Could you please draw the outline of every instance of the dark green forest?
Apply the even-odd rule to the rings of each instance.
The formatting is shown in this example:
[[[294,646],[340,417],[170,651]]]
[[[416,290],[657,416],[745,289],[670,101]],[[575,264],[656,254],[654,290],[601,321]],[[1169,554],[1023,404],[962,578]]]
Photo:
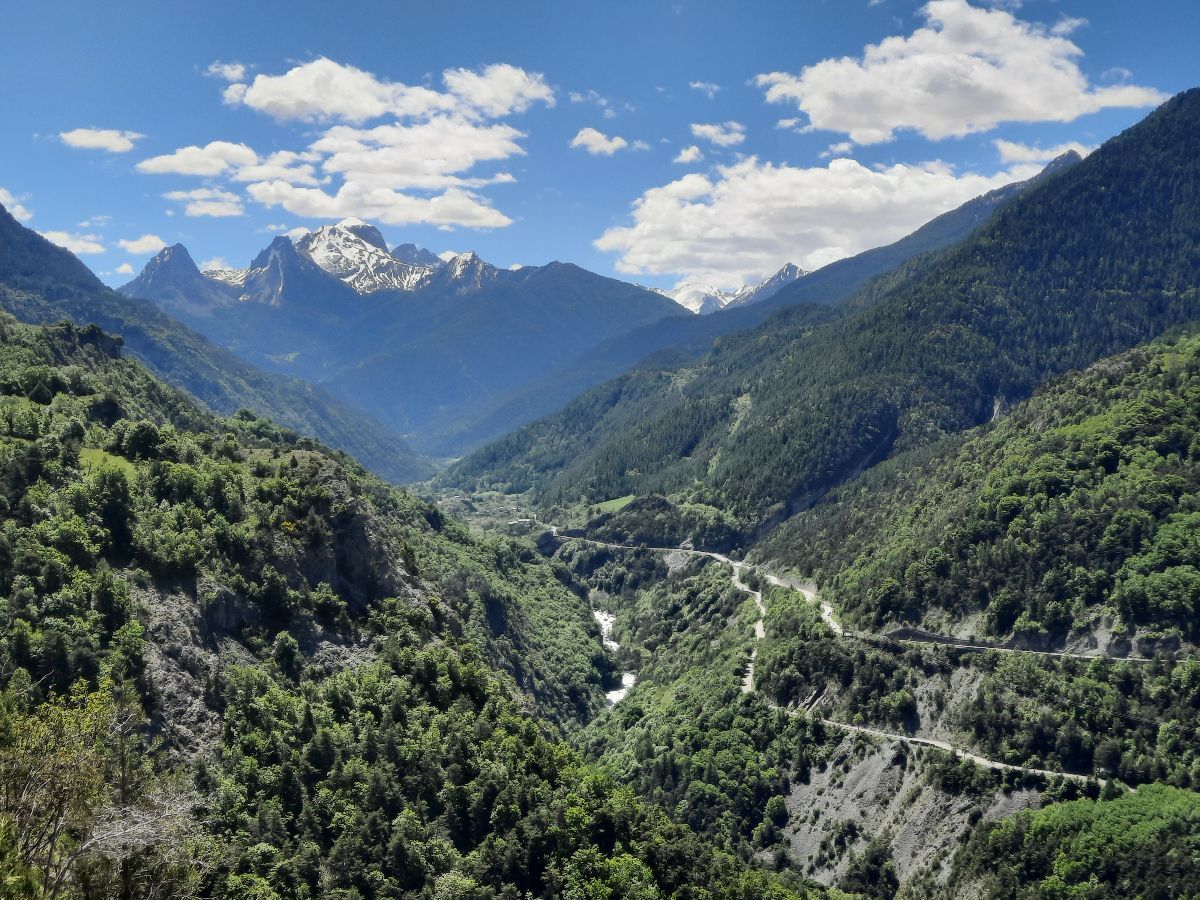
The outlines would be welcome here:
[[[1200,314],[1200,170],[1200,90],[1180,95],[1078,164],[1023,192],[976,233],[950,249],[914,258],[894,272],[875,279],[843,304],[841,317],[824,325],[802,307],[787,309],[750,332],[722,337],[703,360],[683,367],[642,369],[592,390],[565,409],[469,456],[442,477],[448,486],[529,491],[544,504],[605,500],[630,494],[667,493],[710,504],[732,513],[746,533],[807,506],[836,484],[897,451],[918,447],[990,419],[996,410],[1027,396],[1046,378],[1140,343]]]
[[[974,629],[983,637],[1018,635],[1035,646],[1101,640],[1124,655],[1197,641],[1199,554],[1194,521],[1200,501],[1200,337],[1189,334],[1135,349],[1054,383],[994,424],[885,463],[780,528],[757,551],[818,574],[847,619],[876,629],[890,623],[964,619],[982,613]]]
[[[28,326],[0,320],[0,595],[3,599],[3,703],[0,707],[0,850],[9,897],[491,897],[546,896],[805,897],[707,842],[587,763],[560,741],[560,726],[594,714],[608,665],[586,612],[560,572],[528,550],[499,539],[480,541],[421,502],[385,486],[349,460],[247,413],[219,420],[120,355],[117,343],[94,327]]]
[[[721,333],[701,359],[691,343],[589,391],[562,410],[463,460],[419,497],[391,486],[363,465],[422,466],[387,428],[313,391],[234,362],[165,315],[102,289],[82,264],[1,216],[0,311],[0,900],[533,900],[873,898],[1167,898],[1200,896],[1200,661],[1200,112],[1200,91],[1188,91],[1086,158],[939,225],[967,236],[949,248],[934,233],[838,306],[793,304],[751,331]],[[453,519],[433,501],[440,489],[490,523],[490,532]],[[396,369],[380,359],[354,376],[377,384]]]

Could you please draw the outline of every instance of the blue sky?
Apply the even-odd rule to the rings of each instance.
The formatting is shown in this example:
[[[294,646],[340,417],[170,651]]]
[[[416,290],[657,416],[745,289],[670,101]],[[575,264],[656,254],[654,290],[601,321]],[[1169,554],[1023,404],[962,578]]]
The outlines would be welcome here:
[[[769,274],[787,260],[808,268],[898,237],[945,209],[1038,168],[1055,147],[1090,148],[1141,118],[1159,100],[1200,82],[1195,52],[1200,6],[1192,0],[1113,2],[1092,0],[757,2],[460,2],[64,3],[8,6],[0,46],[0,108],[6,138],[0,148],[0,199],[32,227],[71,247],[110,284],[123,283],[163,242],[183,242],[196,258],[244,266],[274,234],[356,215],[379,224],[391,244],[413,241],[437,252],[473,250],[500,266],[568,260],[605,274],[660,287],[695,278],[728,287]]]

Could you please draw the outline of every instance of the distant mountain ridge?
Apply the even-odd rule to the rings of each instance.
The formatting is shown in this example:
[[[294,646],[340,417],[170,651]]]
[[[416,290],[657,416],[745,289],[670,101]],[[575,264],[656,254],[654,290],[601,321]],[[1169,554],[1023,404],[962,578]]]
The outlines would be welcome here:
[[[606,341],[565,368],[515,394],[481,419],[464,421],[454,433],[446,435],[444,443],[458,453],[561,409],[592,388],[637,367],[679,366],[706,353],[721,336],[757,327],[784,308],[805,308],[801,315],[813,325],[849,312],[839,306],[873,278],[879,278],[919,256],[947,247],[972,233],[1022,193],[1080,161],[1080,155],[1070,151],[1049,164],[1037,177],[996,189],[938,217],[893,244],[865,251],[785,282],[778,291],[754,299],[762,302],[732,304],[712,315],[673,316],[633,330]]]
[[[160,261],[146,283],[166,298],[160,306],[111,291],[74,255],[22,226],[0,205],[0,307],[24,322],[45,324],[68,318],[79,324],[95,323],[124,339],[125,348],[166,381],[187,391],[215,412],[228,415],[243,407],[274,418],[282,424],[354,455],[364,465],[397,484],[422,479],[432,471],[430,465],[380,421],[311,384],[259,369],[216,345],[169,315],[170,308],[192,310],[195,318],[205,318],[204,302],[211,301],[213,309],[232,301],[199,275],[191,258],[183,247],[166,248],[155,257]]]
[[[990,419],[997,407],[1027,396],[1043,380],[1134,345],[1200,314],[1200,136],[1200,88],[1182,94],[1081,161],[1068,160],[1009,199],[986,197],[975,206],[984,224],[960,242],[934,252],[918,252],[899,267],[862,284],[834,320],[817,326],[796,299],[811,299],[815,275],[803,278],[765,304],[791,304],[753,330],[725,336],[706,357],[673,367],[637,370],[593,389],[559,412],[472,454],[447,473],[443,483],[460,488],[501,484],[532,491],[545,502],[597,501],[634,494],[681,492],[727,511],[751,539],[822,497],[829,489],[898,450],[916,447]],[[859,281],[862,271],[850,271],[842,283]]]
[[[437,346],[445,348],[460,316],[485,316],[499,335],[507,329],[499,308],[488,309],[481,294],[469,308],[455,300],[478,293],[484,286],[517,285],[546,267],[500,270],[468,252],[445,261],[411,243],[395,246],[390,255],[407,264],[436,270],[410,290],[360,291],[315,263],[283,236],[272,244],[278,255],[294,257],[288,293],[279,296],[266,270],[256,275],[254,289],[245,288],[251,269],[215,271],[188,274],[180,291],[144,272],[120,290],[126,293],[150,297],[224,346],[257,364],[348,392],[357,404],[375,397],[374,411],[437,456],[456,456],[562,407],[590,388],[629,369],[651,354],[668,352],[677,360],[702,354],[718,336],[758,325],[784,305],[830,304],[849,296],[868,280],[914,256],[952,243],[976,228],[1037,179],[995,190],[935,219],[902,240],[806,274],[790,263],[766,281],[728,294],[718,315],[688,315],[674,302],[630,329],[610,320],[603,323],[601,341],[577,354],[578,341],[567,341],[570,351],[545,360],[539,375],[517,359],[525,374],[513,379],[478,376],[480,358],[495,358],[489,343],[460,366],[453,361],[468,356],[452,346],[425,365],[432,347],[422,346],[422,335],[437,334]],[[377,229],[355,218],[325,229],[343,231],[336,243],[376,255],[385,244]],[[410,365],[386,377],[388,349],[377,349],[386,330],[394,353],[411,340],[417,345]],[[228,303],[220,290],[257,303],[214,317],[205,311]],[[433,387],[423,411],[421,398],[414,403],[395,396],[400,386],[420,394]],[[1047,168],[1045,175],[1079,160],[1069,153]],[[269,306],[296,299],[285,315],[274,315]],[[478,335],[486,330],[478,318],[468,330]],[[528,353],[545,353],[545,347],[532,346]],[[449,362],[445,378],[433,377]],[[397,378],[389,391],[388,377]]]
[[[686,282],[672,289],[653,289],[697,315],[707,315],[730,307],[748,305],[768,299],[793,282],[809,274],[789,261],[774,274],[755,285],[744,285],[736,290],[725,290],[697,282]]]
[[[320,385],[362,406],[436,456],[456,452],[440,440],[465,418],[485,417],[497,402],[555,372],[604,341],[641,326],[686,313],[667,297],[563,263],[502,270],[469,251],[443,260],[412,244],[400,244],[390,253],[378,228],[354,218],[320,228],[294,241],[278,235],[247,268],[200,273],[186,250],[177,245],[154,256],[139,275],[118,290],[127,296],[149,299],[249,362]]]

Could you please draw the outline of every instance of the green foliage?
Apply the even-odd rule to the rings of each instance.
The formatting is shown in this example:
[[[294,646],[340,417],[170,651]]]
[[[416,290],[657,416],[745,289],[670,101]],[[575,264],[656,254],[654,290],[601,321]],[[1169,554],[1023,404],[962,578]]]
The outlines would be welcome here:
[[[862,852],[852,856],[845,874],[839,881],[839,886],[848,892],[865,897],[886,900],[895,897],[900,884],[893,864],[886,841],[871,840]]]
[[[833,709],[853,724],[871,724],[903,729],[916,723],[915,688],[920,678],[939,672],[941,667],[913,653],[908,658],[856,642],[834,639],[815,606],[798,592],[778,588],[770,590],[767,603],[766,636],[758,658],[756,677],[758,688],[780,705],[799,704],[829,695],[836,700]]]
[[[887,621],[918,621],[933,609],[958,617],[982,611],[985,632],[1054,642],[1110,624],[1115,650],[1153,652],[1171,632],[1196,641],[1200,607],[1195,581],[1200,562],[1196,525],[1200,502],[1200,337],[1186,336],[1151,344],[1055,383],[991,427],[944,443],[935,453],[899,459],[838,492],[831,501],[797,517],[771,538],[764,551],[825,575],[826,589],[850,618],[875,627]]]
[[[803,777],[805,767],[818,755],[824,736],[817,725],[812,733],[804,719],[768,709],[759,697],[742,693],[741,683],[753,636],[753,602],[731,585],[728,566],[698,561],[665,581],[639,586],[626,585],[624,596],[612,600],[618,610],[615,632],[629,652],[622,657],[637,665],[638,682],[624,701],[587,727],[578,740],[585,753],[609,766],[640,795],[656,801],[676,817],[734,852],[748,853],[752,844],[774,843],[786,812],[779,811],[791,777]],[[633,559],[644,554],[623,553],[624,558]],[[589,556],[575,558],[586,566]],[[740,616],[739,628],[729,625]]]
[[[737,534],[736,523],[732,521],[717,508],[698,502],[673,503],[659,495],[633,500],[611,511],[605,511],[588,523],[588,534],[600,540],[632,546],[642,545],[664,547],[680,546],[690,541],[693,546],[727,550],[734,542]]]
[[[256,877],[282,897],[337,896],[340,890],[365,897],[416,895],[423,887],[457,891],[447,896],[521,896],[636,897],[697,896],[700,889],[726,897],[740,877],[733,860],[724,859],[609,778],[590,769],[514,707],[472,647],[431,645],[428,634],[402,626],[386,615],[373,622],[380,661],[291,689],[257,669],[232,670],[227,686],[225,776],[216,787],[212,815],[216,832],[233,843],[238,864],[221,896],[238,897]],[[763,896],[761,887],[746,896]]]
[[[981,882],[986,896],[1000,898],[1084,898],[1100,900],[1130,897],[1163,900],[1200,895],[1200,870],[1195,863],[1200,850],[1200,795],[1153,784],[1113,800],[1080,800],[1051,806],[980,827],[956,860],[955,882]]]
[[[144,724],[131,692],[106,680],[94,693],[77,684],[69,695],[29,708],[28,679],[14,679],[8,692],[0,695],[0,896],[9,899],[52,900],[61,896],[137,900],[194,897],[207,849],[191,814],[189,798],[178,781],[152,773],[151,755],[140,733]]]
[[[444,478],[448,484],[533,490],[544,503],[687,491],[698,484],[714,504],[736,516],[745,531],[800,509],[840,482],[897,450],[916,447],[988,420],[996,404],[1024,398],[1044,379],[1135,345],[1200,315],[1200,128],[1200,91],[1189,90],[1070,169],[1025,192],[980,230],[954,248],[915,260],[864,287],[835,321],[823,324],[804,308],[785,310],[756,329],[722,338],[703,360],[676,368],[643,368],[592,390],[562,411],[464,459]]]
[[[1048,768],[1117,778],[1130,785],[1161,781],[1183,787],[1200,788],[1200,763],[1195,736],[1200,725],[1200,666],[1194,659],[1166,660],[1151,666],[1069,660],[1048,664],[1030,657],[1007,655],[997,661],[979,657],[974,664],[986,673],[970,702],[951,712],[956,720],[982,750],[994,758]]]
[[[141,899],[203,895],[214,900],[339,898],[580,896],[585,897],[802,897],[809,892],[748,868],[583,761],[555,736],[598,712],[611,665],[569,572],[510,540],[478,538],[414,497],[392,490],[351,462],[246,413],[220,421],[72,326],[41,328],[0,321],[0,384],[13,420],[0,435],[0,670],[8,704],[0,709],[0,781],[27,772],[64,800],[10,809],[3,798],[34,797],[28,791],[0,789],[0,860],[11,896],[51,897],[44,872],[51,871],[66,897]],[[166,762],[149,744],[150,721],[198,793],[166,816]],[[52,834],[37,860],[11,838],[12,829]],[[122,845],[126,821],[178,824]],[[58,816],[59,830],[29,824],[38,816]]]

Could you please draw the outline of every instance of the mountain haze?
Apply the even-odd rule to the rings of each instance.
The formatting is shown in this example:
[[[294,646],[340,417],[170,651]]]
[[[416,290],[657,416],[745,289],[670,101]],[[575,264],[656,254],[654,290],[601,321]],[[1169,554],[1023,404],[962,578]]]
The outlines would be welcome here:
[[[692,312],[701,315],[706,315],[735,306],[747,305],[763,301],[776,294],[785,287],[808,274],[791,263],[787,263],[773,275],[754,285],[746,285],[731,291],[696,282],[686,282],[670,290],[656,290]]]
[[[412,263],[389,254],[377,229],[354,218],[318,229],[294,243],[280,235],[246,269],[203,274],[176,247],[155,257],[121,292],[155,302],[252,364],[302,378],[357,404],[432,455],[458,451],[461,439],[448,439],[465,421],[485,417],[512,394],[550,376],[604,341],[651,322],[687,314],[666,297],[564,263],[502,271],[469,251],[432,265],[429,252],[408,245],[396,249]]]

